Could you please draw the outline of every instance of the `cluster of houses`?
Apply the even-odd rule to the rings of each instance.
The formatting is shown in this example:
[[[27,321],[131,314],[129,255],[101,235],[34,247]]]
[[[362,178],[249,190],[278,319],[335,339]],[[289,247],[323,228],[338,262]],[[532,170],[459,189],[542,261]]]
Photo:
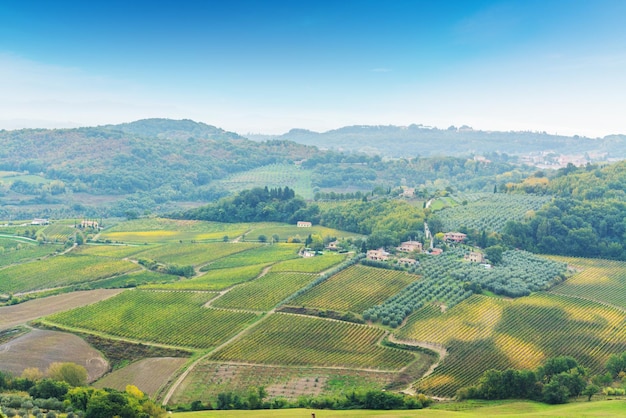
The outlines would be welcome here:
[[[382,248],[373,250],[369,250],[366,255],[366,258],[373,261],[383,261],[396,260],[400,263],[408,265],[416,265],[417,261],[414,259],[406,257],[396,257]],[[409,253],[413,252],[422,253],[433,255],[440,255],[443,251],[442,249],[431,247],[429,251],[425,252],[421,242],[412,240],[403,242],[396,248],[397,251],[403,253]],[[449,232],[444,234],[444,241],[451,243],[461,243],[466,239],[467,235],[459,232]],[[463,257],[468,261],[476,263],[485,263],[484,255],[479,252],[471,251]]]

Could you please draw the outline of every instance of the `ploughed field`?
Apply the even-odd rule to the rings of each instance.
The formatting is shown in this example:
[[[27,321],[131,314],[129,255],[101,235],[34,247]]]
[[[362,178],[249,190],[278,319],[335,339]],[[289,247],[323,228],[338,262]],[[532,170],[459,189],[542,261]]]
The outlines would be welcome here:
[[[232,391],[243,394],[255,383],[266,387],[271,396],[295,399],[300,395],[339,393],[361,388],[408,388],[434,396],[453,397],[458,388],[476,383],[483,371],[490,368],[534,368],[551,355],[571,355],[593,371],[600,369],[610,354],[626,350],[626,301],[622,293],[626,280],[626,263],[598,260],[554,258],[554,262],[522,251],[505,252],[503,264],[490,271],[463,260],[463,251],[452,250],[440,257],[427,258],[411,273],[355,264],[355,255],[328,252],[308,259],[298,256],[303,245],[283,242],[295,232],[310,233],[286,224],[223,224],[195,221],[178,221],[155,218],[124,222],[99,235],[100,243],[80,246],[62,255],[17,258],[0,269],[0,294],[39,291],[71,292],[0,309],[0,330],[44,316],[39,324],[75,333],[91,334],[113,346],[132,343],[167,350],[184,349],[196,354],[197,362],[187,363],[174,355],[144,355],[145,363],[130,362],[99,382],[123,387],[123,381],[142,382],[147,392],[162,399],[171,391],[170,402],[213,401],[219,392]],[[445,358],[388,343],[390,337],[415,346],[445,347]],[[475,294],[466,286],[473,280],[492,291],[524,296],[514,298]],[[249,242],[261,231],[268,238],[279,234],[281,243]],[[193,364],[178,381],[176,370],[184,364]],[[432,363],[436,364],[433,374],[420,378]],[[75,292],[80,288],[101,289],[90,293]],[[163,370],[164,380],[154,377],[155,370]],[[572,277],[563,281],[566,265]],[[332,236],[346,236],[340,230]]]

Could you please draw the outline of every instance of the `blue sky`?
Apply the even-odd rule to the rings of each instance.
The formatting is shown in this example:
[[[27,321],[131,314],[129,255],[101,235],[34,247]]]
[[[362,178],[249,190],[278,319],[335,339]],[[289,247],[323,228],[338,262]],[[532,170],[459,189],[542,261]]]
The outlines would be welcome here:
[[[626,1],[578,0],[462,1],[241,1],[237,0],[161,2],[149,1],[4,1],[0,5],[0,128],[79,126],[124,122],[150,117],[189,118],[241,133],[282,133],[294,127],[322,131],[352,124],[421,124],[441,127],[467,125],[482,129],[546,131],[552,133],[598,136],[626,132],[626,69]]]

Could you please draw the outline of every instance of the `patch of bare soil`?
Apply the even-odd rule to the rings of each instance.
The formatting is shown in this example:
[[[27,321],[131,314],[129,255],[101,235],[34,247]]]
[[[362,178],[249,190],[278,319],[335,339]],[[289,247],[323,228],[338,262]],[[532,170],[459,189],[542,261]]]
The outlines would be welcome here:
[[[294,377],[287,382],[283,383],[269,385],[266,389],[270,398],[281,397],[289,399],[296,399],[301,396],[316,396],[321,395],[328,379],[327,377],[320,377],[316,378],[308,377]]]
[[[63,332],[33,329],[32,331],[0,346],[0,370],[7,371],[19,376],[27,368],[36,367],[44,373],[52,362],[73,362],[86,368],[88,373],[88,381],[93,381],[102,376],[109,369],[109,364],[100,353],[89,345],[82,339],[72,334]]]
[[[178,369],[183,366],[188,359],[187,358],[165,357],[148,358],[133,363],[121,369],[115,371],[105,376],[94,384],[95,387],[102,388],[108,387],[124,391],[127,385],[134,385],[149,396],[154,396],[157,392],[170,378]]]
[[[39,299],[35,299],[19,304],[10,306],[0,307],[0,330],[10,328],[44,316],[78,307],[88,305],[103,300],[116,295],[123,291],[123,289],[97,289],[99,290],[80,291],[57,295]]]

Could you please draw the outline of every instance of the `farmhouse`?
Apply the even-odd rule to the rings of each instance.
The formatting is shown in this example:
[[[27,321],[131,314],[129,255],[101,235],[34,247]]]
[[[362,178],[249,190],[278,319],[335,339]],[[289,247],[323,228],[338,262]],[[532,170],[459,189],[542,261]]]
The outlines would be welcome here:
[[[31,223],[31,225],[48,225],[49,223],[48,219],[42,218],[34,218]]]
[[[417,260],[409,258],[399,258],[398,261],[399,263],[408,265],[413,266],[417,265],[418,264]]]
[[[97,221],[87,220],[82,220],[80,224],[80,228],[92,228],[97,229],[99,228],[99,224]]]
[[[407,242],[402,242],[398,248],[397,246],[397,250],[403,252],[414,252],[412,251],[422,252],[422,243],[417,241],[405,241]]]
[[[297,223],[297,227],[300,228],[308,228],[312,227],[312,223],[307,221],[298,221]]]
[[[369,250],[366,255],[367,259],[375,261],[387,261],[389,258],[390,254],[383,249],[385,248],[380,248],[376,250]]]
[[[333,251],[338,251],[338,241],[333,241],[329,243],[328,242],[327,249]]]
[[[463,259],[470,261],[470,262],[481,263],[484,261],[484,257],[482,253],[478,252],[469,252],[471,253],[465,255]]]
[[[460,243],[464,241],[466,239],[467,235],[463,233],[457,232],[448,232],[444,234],[444,240],[450,242]]]

